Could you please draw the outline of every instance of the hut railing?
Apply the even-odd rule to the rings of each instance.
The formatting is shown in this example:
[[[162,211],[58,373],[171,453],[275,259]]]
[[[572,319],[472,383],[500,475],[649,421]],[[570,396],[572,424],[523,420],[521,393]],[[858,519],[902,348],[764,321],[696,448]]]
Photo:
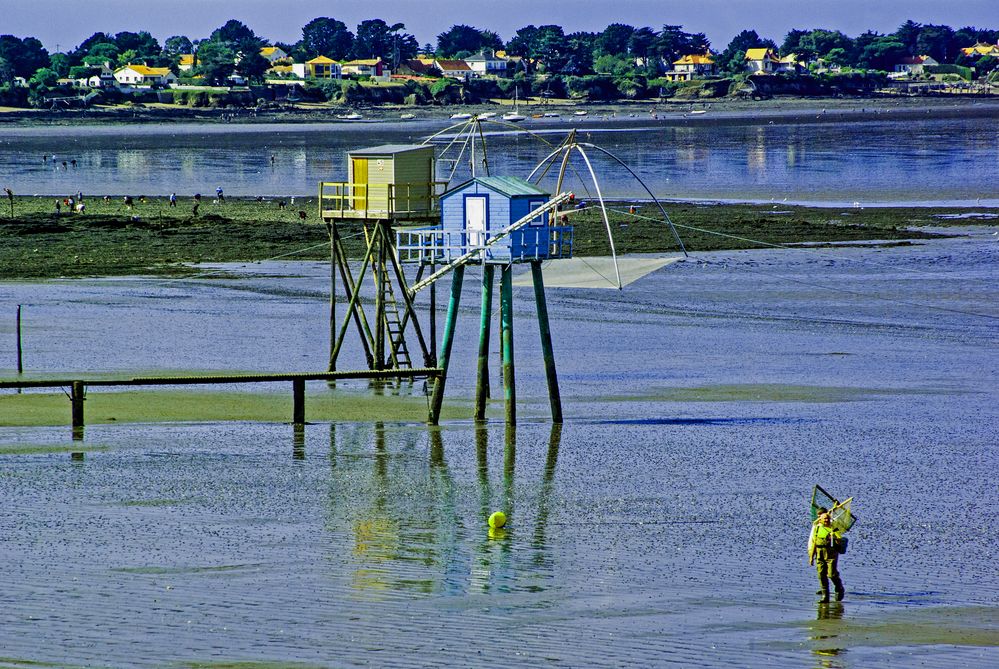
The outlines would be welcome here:
[[[319,188],[319,206],[321,218],[357,218],[361,219],[400,218],[411,216],[427,217],[436,214],[440,196],[446,187],[446,182],[433,181],[416,183],[388,184],[355,183],[349,182],[321,182]]]
[[[573,245],[573,226],[556,226],[524,227],[502,235],[509,238],[509,245],[499,244],[489,246],[494,237],[504,234],[503,230],[478,232],[446,230],[439,226],[432,227],[410,228],[396,231],[399,260],[405,263],[434,264],[445,264],[455,261],[476,248],[483,248],[482,259],[486,262],[502,262],[556,259],[572,257]]]

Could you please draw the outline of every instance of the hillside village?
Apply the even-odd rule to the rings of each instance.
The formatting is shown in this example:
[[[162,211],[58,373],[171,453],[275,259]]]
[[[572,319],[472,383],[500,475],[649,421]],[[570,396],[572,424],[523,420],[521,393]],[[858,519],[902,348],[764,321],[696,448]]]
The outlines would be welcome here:
[[[564,34],[558,26],[527,26],[505,44],[492,32],[457,24],[438,36],[438,44],[419,47],[400,23],[392,27],[380,20],[362,22],[354,36],[339,20],[318,17],[303,28],[303,40],[293,45],[268,42],[234,19],[197,43],[180,36],[170,38],[162,48],[148,32],[111,34],[97,33],[71,52],[49,54],[36,39],[0,35],[0,104],[58,109],[130,102],[162,102],[193,106],[258,105],[274,101],[304,101],[337,103],[456,104],[516,96],[589,101],[675,97],[704,98],[738,95],[760,97],[785,93],[805,95],[956,92],[999,93],[999,31],[905,23],[891,36],[866,33],[854,39],[833,30],[790,31],[781,46],[750,31],[743,31],[722,51],[714,51],[703,34],[684,32],[680,26],[664,26],[661,31],[614,24],[599,33]]]

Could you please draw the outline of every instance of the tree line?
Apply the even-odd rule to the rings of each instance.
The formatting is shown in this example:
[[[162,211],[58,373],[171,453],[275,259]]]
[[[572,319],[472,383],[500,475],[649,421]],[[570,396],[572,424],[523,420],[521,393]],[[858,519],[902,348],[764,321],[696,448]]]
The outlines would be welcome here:
[[[50,54],[37,38],[0,35],[0,102],[16,103],[15,78],[28,80],[28,102],[39,103],[60,78],[83,78],[99,71],[106,63],[116,67],[131,63],[179,70],[181,55],[196,54],[196,64],[190,75],[200,75],[207,84],[224,84],[233,73],[253,82],[260,82],[271,65],[260,53],[261,48],[272,43],[300,63],[321,54],[336,60],[381,58],[394,67],[422,52],[441,58],[463,58],[484,50],[505,50],[507,55],[519,57],[520,77],[611,77],[620,91],[648,88],[683,55],[706,54],[710,49],[721,74],[738,75],[743,69],[745,53],[749,48],[770,47],[783,56],[795,53],[802,60],[848,70],[888,70],[904,56],[928,55],[940,62],[975,67],[980,76],[997,69],[999,60],[990,56],[965,56],[961,49],[979,43],[997,44],[999,30],[970,27],[955,29],[945,25],[925,25],[909,20],[889,35],[868,31],[856,37],[827,29],[790,30],[780,45],[750,29],[737,34],[723,50],[716,51],[703,33],[685,31],[681,25],[664,25],[660,28],[612,23],[601,31],[567,33],[558,25],[524,26],[505,42],[496,32],[458,23],[436,36],[436,44],[419,45],[402,23],[390,24],[381,19],[364,20],[352,32],[342,20],[319,16],[303,26],[301,39],[294,43],[270,42],[236,19],[229,20],[205,38],[193,40],[183,35],[171,36],[161,45],[148,31],[93,34],[72,50]]]

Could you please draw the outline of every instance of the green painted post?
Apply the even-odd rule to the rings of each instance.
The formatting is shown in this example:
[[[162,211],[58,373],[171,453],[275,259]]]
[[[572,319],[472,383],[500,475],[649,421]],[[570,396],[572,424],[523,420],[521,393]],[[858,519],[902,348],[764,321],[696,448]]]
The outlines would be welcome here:
[[[531,262],[534,289],[544,362],[546,373],[550,404],[553,423],[559,424],[563,422],[562,410],[554,355],[544,288],[541,261],[536,260]]]
[[[488,361],[494,275],[494,266],[486,263],[483,268],[482,298],[476,391],[475,402],[475,420],[481,421],[485,419],[486,403],[488,396],[489,384]]]
[[[516,424],[516,397],[514,359],[513,326],[512,291],[512,266],[503,267],[501,275],[501,325],[502,347],[502,363],[505,407],[506,411],[506,422],[510,425]]]
[[[437,425],[439,421],[449,361],[460,298],[464,270],[464,266],[459,266],[454,269],[452,276],[451,293],[445,324],[439,359],[439,366],[441,374],[434,383],[428,422],[433,425]]]

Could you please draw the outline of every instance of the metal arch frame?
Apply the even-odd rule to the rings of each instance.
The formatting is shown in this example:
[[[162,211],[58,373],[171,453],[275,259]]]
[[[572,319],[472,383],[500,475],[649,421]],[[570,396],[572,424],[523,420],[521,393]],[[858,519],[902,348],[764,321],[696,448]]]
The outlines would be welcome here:
[[[632,168],[609,150],[589,142],[580,142],[575,140],[575,130],[573,130],[565,142],[540,161],[528,177],[530,181],[543,168],[542,174],[538,178],[538,182],[546,174],[557,157],[564,152],[555,191],[561,191],[569,159],[573,150],[578,151],[586,165],[596,191],[609,241],[619,290],[623,288],[621,280],[613,237],[604,199],[596,175],[589,157],[583,147],[593,149],[611,158],[622,167],[638,182],[660,210],[673,235],[685,257],[689,255],[673,223],[661,202]]]

